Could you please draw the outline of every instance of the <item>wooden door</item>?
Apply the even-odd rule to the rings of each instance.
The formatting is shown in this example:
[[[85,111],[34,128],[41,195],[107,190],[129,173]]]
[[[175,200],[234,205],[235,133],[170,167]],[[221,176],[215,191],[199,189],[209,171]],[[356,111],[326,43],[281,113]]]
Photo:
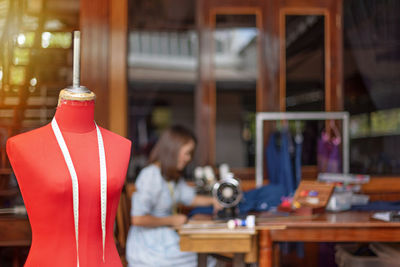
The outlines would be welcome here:
[[[196,105],[196,132],[199,138],[199,142],[197,158],[199,164],[209,164],[214,165],[218,163],[222,163],[220,159],[217,160],[216,148],[217,144],[217,134],[216,130],[217,126],[217,93],[215,59],[216,51],[214,35],[221,17],[229,18],[233,21],[233,25],[239,25],[242,18],[254,21],[250,26],[257,30],[256,47],[257,56],[256,63],[257,69],[255,85],[254,100],[254,111],[264,111],[276,102],[273,96],[277,90],[269,90],[269,79],[267,74],[267,55],[263,48],[266,44],[266,38],[265,33],[268,26],[268,20],[265,14],[268,4],[266,1],[220,1],[202,0],[197,2],[197,10],[196,15],[199,38],[199,54],[198,85],[196,91],[195,101]],[[237,140],[232,146],[237,145],[240,140]],[[249,163],[243,163],[245,166]]]
[[[196,17],[199,36],[199,56],[198,83],[195,96],[196,112],[196,129],[199,139],[199,147],[197,157],[199,164],[217,164],[216,160],[217,96],[214,57],[215,50],[213,38],[213,33],[217,26],[217,17],[223,15],[254,15],[256,19],[256,26],[259,32],[257,45],[258,53],[258,76],[256,88],[256,111],[286,111],[286,61],[285,46],[286,42],[285,29],[286,16],[318,16],[323,18],[324,24],[324,54],[323,59],[324,99],[323,110],[330,111],[342,110],[342,52],[341,9],[342,1],[292,0],[283,1],[273,0],[264,1],[258,0],[245,1],[233,0],[220,1],[202,0],[197,2]]]
[[[286,30],[286,24],[288,16],[319,16],[323,18],[324,34],[324,93],[324,111],[338,111],[343,110],[342,83],[342,1],[331,0],[325,1],[310,0],[304,1],[292,0],[282,1],[274,0],[274,8],[272,11],[274,18],[274,32],[279,38],[279,45],[280,49],[279,54],[279,106],[281,111],[286,111],[286,66],[287,58],[285,53],[287,41]]]

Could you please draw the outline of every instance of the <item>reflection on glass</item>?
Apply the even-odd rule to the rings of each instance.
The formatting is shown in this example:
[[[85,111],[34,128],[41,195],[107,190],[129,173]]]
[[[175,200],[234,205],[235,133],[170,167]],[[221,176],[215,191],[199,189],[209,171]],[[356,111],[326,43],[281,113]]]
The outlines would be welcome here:
[[[19,47],[30,48],[33,46],[35,34],[34,32],[27,32],[25,33],[20,33],[17,38],[17,43]]]
[[[162,131],[171,125],[182,124],[194,132],[194,92],[196,84],[198,40],[195,22],[195,0],[161,2],[156,0],[141,1],[137,0],[129,0],[128,27],[128,103],[128,133],[130,138],[135,141],[133,145],[133,158],[128,175],[130,180],[136,178],[136,174],[146,165],[149,153]]]
[[[400,134],[400,110],[398,107],[397,109],[383,110],[378,111],[374,112],[371,113],[371,135],[383,135]]]
[[[361,114],[353,116],[352,116],[350,120],[350,137],[353,138],[365,137],[369,135],[370,133],[370,125],[369,114]]]
[[[42,36],[41,44],[43,48],[63,48],[67,49],[67,48],[71,47],[72,41],[72,34],[68,32],[44,32],[43,31]]]
[[[255,15],[216,15],[216,28],[214,32],[214,42],[215,46],[214,53],[214,74],[216,82],[216,99],[217,103],[216,118],[216,164],[227,163],[233,168],[254,167],[255,150],[254,146],[255,140],[255,126],[254,128],[256,105],[256,94],[258,70],[258,45],[257,40],[258,34]]]
[[[61,6],[59,1],[28,1],[2,0],[0,4],[0,32],[1,36],[0,49],[0,102],[4,104],[0,109],[0,134],[3,141],[9,137],[47,124],[53,117],[60,89],[71,85],[72,68],[71,64],[72,54],[71,40],[72,41],[71,29],[79,29],[79,2],[76,6],[76,1],[72,1],[67,10],[57,11],[52,8]],[[0,146],[0,168],[10,168],[5,151],[5,146]],[[45,43],[50,49],[44,49],[42,45],[42,32],[46,38]],[[46,9],[42,9],[44,2],[46,2]]]
[[[30,51],[29,49],[15,48],[14,51],[14,56],[13,61],[14,65],[28,65],[29,61]]]
[[[286,14],[284,18],[285,20],[285,49],[284,54],[285,62],[285,69],[283,74],[285,78],[283,86],[285,90],[285,103],[286,111],[325,111],[325,52],[325,19],[324,15],[290,15]],[[317,165],[317,142],[325,125],[324,121],[305,121],[303,122],[295,122],[289,125],[297,125],[296,129],[289,132],[298,134],[299,132],[303,136],[301,162],[302,165]],[[279,128],[279,123],[273,127]]]
[[[285,38],[286,49],[285,53],[286,63],[286,111],[322,111],[325,109],[324,100],[325,89],[324,44],[324,16],[320,15],[285,15]]]
[[[24,67],[20,67],[12,66],[10,69],[10,84],[13,85],[24,85],[26,71]]]
[[[343,43],[344,81],[344,109],[350,112],[351,120],[358,122],[363,118],[361,125],[367,125],[368,130],[363,134],[352,135],[351,146],[350,171],[375,175],[400,175],[400,169],[400,55],[400,16],[399,18],[400,6],[395,1],[349,0],[343,2]],[[358,124],[353,122],[354,129],[358,129]]]

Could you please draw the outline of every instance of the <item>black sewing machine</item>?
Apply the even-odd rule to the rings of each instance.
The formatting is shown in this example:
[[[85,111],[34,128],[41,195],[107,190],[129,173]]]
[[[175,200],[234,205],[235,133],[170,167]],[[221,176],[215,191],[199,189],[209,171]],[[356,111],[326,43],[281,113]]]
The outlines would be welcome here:
[[[234,218],[238,218],[239,214],[238,205],[242,197],[242,193],[239,180],[234,178],[233,175],[229,175],[219,181],[214,185],[212,193],[214,198],[216,198],[223,208],[217,214],[216,219],[221,219],[225,220]]]

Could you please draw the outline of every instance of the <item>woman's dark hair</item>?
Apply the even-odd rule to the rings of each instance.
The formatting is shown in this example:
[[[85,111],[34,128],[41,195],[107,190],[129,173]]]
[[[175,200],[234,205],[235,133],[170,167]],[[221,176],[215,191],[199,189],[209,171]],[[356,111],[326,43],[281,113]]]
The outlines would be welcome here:
[[[161,172],[165,179],[169,181],[173,180],[176,181],[181,176],[181,172],[177,168],[177,161],[179,152],[182,147],[191,141],[196,143],[196,139],[193,133],[189,130],[182,126],[177,125],[171,127],[163,132],[150,154],[149,161],[149,165],[156,162],[160,163]]]

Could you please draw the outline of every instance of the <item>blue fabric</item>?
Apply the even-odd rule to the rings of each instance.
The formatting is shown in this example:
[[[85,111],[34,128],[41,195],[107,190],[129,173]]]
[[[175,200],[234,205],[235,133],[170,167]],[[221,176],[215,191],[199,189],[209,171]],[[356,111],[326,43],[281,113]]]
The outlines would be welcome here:
[[[302,141],[295,142],[294,151],[293,150],[293,145],[289,131],[283,131],[271,134],[268,144],[266,152],[268,175],[269,181],[274,184],[278,184],[282,186],[282,192],[277,191],[283,196],[288,196],[293,195],[301,179],[301,167],[302,145]],[[299,257],[304,257],[304,243],[296,243],[294,246]],[[288,254],[293,245],[288,243],[281,243],[281,249],[284,254]],[[293,161],[292,163],[291,150],[293,153]],[[279,202],[277,205],[281,202],[279,197]]]
[[[241,215],[245,215],[249,212],[254,211],[258,212],[263,211],[267,211],[271,208],[279,205],[281,201],[281,197],[284,195],[284,191],[283,186],[279,185],[267,185],[259,188],[248,191],[243,193],[243,197],[238,206],[239,208],[239,212]],[[213,210],[212,205],[208,207],[198,207],[194,209],[190,212],[189,217],[198,214],[212,214]]]
[[[189,218],[197,214],[213,214],[213,206],[208,206],[206,207],[197,207],[190,211],[190,213],[188,215]]]
[[[279,167],[274,165],[279,158],[279,150],[276,148],[279,144],[276,143],[280,142],[280,136],[277,136],[278,133],[275,133],[271,134],[269,139],[266,151],[266,163],[268,175],[269,182],[272,184],[278,184],[280,183],[279,176]]]
[[[239,204],[239,208],[240,214],[244,215],[251,211],[257,211],[255,212],[266,211],[273,207],[277,207],[281,202],[281,198],[284,194],[285,191],[283,186],[278,184],[277,185],[271,184],[262,187],[245,192],[242,199]]]
[[[302,159],[302,154],[303,138],[300,133],[298,137],[296,134],[295,141],[295,147],[294,168],[295,186],[296,190],[301,180],[301,175],[302,169],[301,171]],[[305,254],[304,242],[299,242],[297,243],[296,244],[296,248],[297,256],[300,258],[304,258]]]
[[[281,184],[284,189],[284,195],[288,196],[293,194],[296,188],[293,175],[293,171],[289,149],[289,135],[288,131],[284,131],[279,133],[274,133],[270,136],[266,152],[267,165],[268,173],[268,178],[271,184]]]
[[[302,141],[298,140],[295,140],[295,157],[294,161],[295,171],[295,188],[297,189],[298,186],[301,180],[301,170],[302,152]]]

